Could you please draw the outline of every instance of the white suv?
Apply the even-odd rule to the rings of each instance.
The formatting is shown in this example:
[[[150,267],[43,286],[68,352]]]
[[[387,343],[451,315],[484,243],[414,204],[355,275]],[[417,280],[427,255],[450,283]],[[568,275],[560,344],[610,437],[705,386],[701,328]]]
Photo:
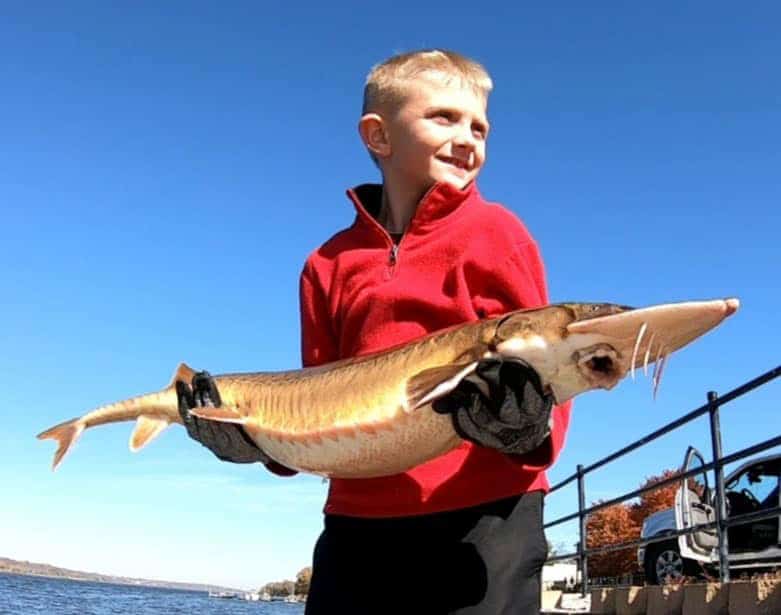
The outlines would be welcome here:
[[[646,583],[659,584],[679,579],[684,576],[695,576],[701,573],[703,568],[718,569],[718,544],[716,528],[699,531],[640,547],[637,553],[639,566],[644,570]],[[725,477],[725,494],[728,515],[738,515],[781,506],[779,486],[781,471],[781,455],[773,455],[748,461]],[[643,522],[641,537],[646,538],[663,535],[700,524],[715,521],[715,502],[713,490],[708,487],[707,471],[694,477],[697,491],[692,489],[692,483],[683,479],[676,493],[675,506],[648,516]],[[781,565],[781,529],[778,516],[768,519],[750,522],[728,528],[729,569],[763,569]],[[691,446],[687,451],[681,472],[705,465],[702,455]]]

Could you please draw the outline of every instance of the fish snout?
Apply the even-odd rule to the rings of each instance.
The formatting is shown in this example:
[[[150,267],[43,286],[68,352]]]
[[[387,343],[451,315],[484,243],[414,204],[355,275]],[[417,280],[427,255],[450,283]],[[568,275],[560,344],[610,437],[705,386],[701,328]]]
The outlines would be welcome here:
[[[740,306],[740,302],[738,298],[728,298],[724,300],[725,306],[725,317],[731,316],[733,314],[738,310]]]

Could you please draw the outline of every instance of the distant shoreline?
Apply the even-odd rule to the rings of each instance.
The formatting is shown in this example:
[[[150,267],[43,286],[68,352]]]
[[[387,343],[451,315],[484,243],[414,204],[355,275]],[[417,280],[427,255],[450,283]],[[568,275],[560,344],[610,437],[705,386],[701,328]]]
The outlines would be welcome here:
[[[65,580],[93,582],[120,585],[124,585],[201,592],[222,591],[240,592],[244,590],[213,585],[167,581],[117,576],[68,569],[46,564],[23,561],[0,557],[0,573],[49,578],[57,578]]]

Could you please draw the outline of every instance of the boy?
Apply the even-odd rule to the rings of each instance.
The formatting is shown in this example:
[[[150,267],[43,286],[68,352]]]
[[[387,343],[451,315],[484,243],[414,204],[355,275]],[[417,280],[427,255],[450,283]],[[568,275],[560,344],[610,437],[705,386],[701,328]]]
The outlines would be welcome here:
[[[489,125],[485,114],[492,81],[481,65],[450,51],[432,50],[398,55],[375,67],[368,75],[358,133],[382,174],[382,185],[363,185],[347,192],[357,211],[354,224],[334,236],[307,258],[300,279],[303,365],[311,366],[381,350],[446,327],[548,302],[543,266],[536,244],[520,221],[504,207],[484,202],[474,182],[483,165]],[[477,383],[467,382],[434,405],[436,412],[449,413],[464,443],[451,452],[399,475],[372,479],[332,480],[325,509],[325,527],[315,548],[307,614],[380,613],[457,613],[461,614],[538,613],[541,569],[548,550],[542,526],[543,493],[548,487],[544,472],[560,452],[569,420],[570,405],[552,407],[551,397],[542,391],[536,373],[525,364],[487,361],[479,365]],[[192,385],[197,395],[180,397],[188,432],[223,459],[241,462],[260,461],[278,475],[295,473],[269,459],[234,426],[196,421],[186,410],[198,403],[219,403],[218,392],[206,373]]]

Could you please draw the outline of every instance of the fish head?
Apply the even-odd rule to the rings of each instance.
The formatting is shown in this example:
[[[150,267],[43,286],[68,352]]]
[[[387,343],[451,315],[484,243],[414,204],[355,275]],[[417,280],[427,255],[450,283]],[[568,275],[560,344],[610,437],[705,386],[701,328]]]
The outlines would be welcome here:
[[[493,347],[499,356],[523,360],[536,370],[544,387],[552,393],[557,403],[561,403],[585,391],[599,388],[611,389],[629,373],[642,366],[646,374],[650,363],[655,365],[653,380],[655,395],[668,356],[714,328],[739,308],[739,300],[732,298],[707,301],[697,301],[663,304],[641,308],[605,303],[561,303],[538,309],[514,312],[501,319],[497,325]]]

